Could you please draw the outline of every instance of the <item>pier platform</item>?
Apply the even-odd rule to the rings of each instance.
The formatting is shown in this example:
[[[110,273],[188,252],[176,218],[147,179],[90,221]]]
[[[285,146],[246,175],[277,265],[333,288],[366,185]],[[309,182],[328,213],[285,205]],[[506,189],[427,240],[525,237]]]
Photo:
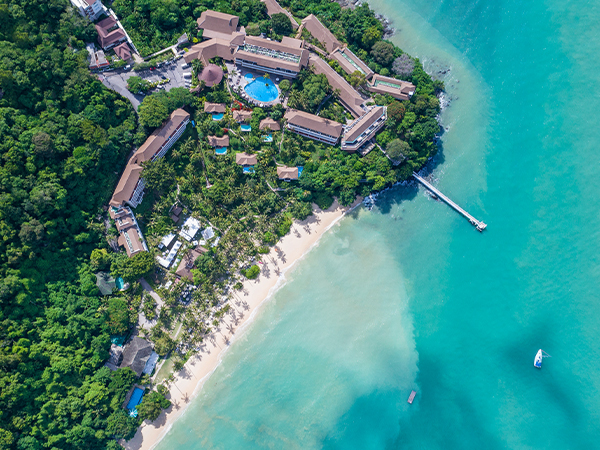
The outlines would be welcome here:
[[[424,179],[414,172],[413,173],[413,177],[423,186],[437,197],[443,201],[470,221],[471,224],[475,226],[477,230],[481,232],[485,230],[487,226],[484,222],[476,219],[436,188]]]

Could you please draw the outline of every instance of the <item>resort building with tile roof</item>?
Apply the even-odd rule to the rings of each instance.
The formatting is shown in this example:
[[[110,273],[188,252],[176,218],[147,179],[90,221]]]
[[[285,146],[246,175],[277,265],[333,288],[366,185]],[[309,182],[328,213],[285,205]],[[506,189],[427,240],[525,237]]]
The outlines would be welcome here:
[[[342,45],[329,29],[324,26],[315,15],[311,14],[303,19],[302,22],[303,27],[318,41],[322,44],[328,53],[330,53],[337,49],[342,47]]]
[[[309,60],[309,66],[311,66],[316,74],[324,74],[332,88],[339,91],[339,99],[346,109],[356,118],[364,114],[365,111],[362,105],[365,101],[357,91],[337,72],[324,60],[315,54],[311,54]]]
[[[367,89],[371,92],[382,94],[388,94],[397,99],[402,100],[409,100],[415,92],[415,86],[409,82],[387,77],[377,74],[376,73],[367,85]]]
[[[357,151],[371,140],[380,129],[384,126],[387,119],[387,107],[383,106],[378,106],[373,108],[350,124],[348,127],[345,127],[341,142],[341,149],[352,153]]]
[[[250,120],[251,120],[252,115],[252,111],[248,110],[234,110],[232,114],[235,121],[239,123],[242,122],[246,122]]]
[[[213,147],[225,147],[229,146],[229,137],[226,133],[223,137],[211,136],[207,137],[209,145]]]
[[[232,15],[211,10],[205,10],[197,20],[198,28],[203,30],[202,38],[207,39],[230,39],[231,35],[238,33],[244,34],[245,33],[244,29],[239,27],[239,17]]]
[[[236,164],[243,166],[252,166],[256,164],[257,164],[257,156],[253,154],[249,154],[244,152],[239,152],[241,153],[236,153]]]
[[[268,129],[272,131],[279,131],[281,130],[281,126],[278,122],[271,118],[268,117],[260,121],[259,129],[262,130]]]
[[[121,368],[128,367],[135,372],[138,377],[141,375],[145,368],[147,363],[153,352],[153,348],[151,343],[137,336],[129,342],[123,347],[122,361],[120,365]]]
[[[290,38],[280,42],[270,40],[251,36],[246,36],[243,44],[238,47],[234,55],[236,64],[246,68],[260,72],[267,72],[284,77],[295,78],[303,67],[305,67],[308,61],[309,52],[303,46],[298,47],[298,40]]]
[[[133,213],[129,207],[118,207],[120,208],[110,207],[109,212],[110,216],[115,222],[116,227],[119,234],[117,241],[118,244],[124,248],[128,256],[130,257],[142,251],[149,251],[142,233],[135,217]]]
[[[142,168],[141,163],[146,161],[150,161],[162,157],[167,152],[183,133],[189,121],[190,114],[182,109],[177,109],[171,114],[169,119],[159,128],[154,131],[141,147],[140,146],[129,161],[123,173],[111,199],[109,205],[117,208],[128,204],[134,208],[140,204],[143,198],[144,181],[141,177]]]
[[[375,73],[360,59],[349,49],[347,48],[339,48],[332,52],[329,56],[333,60],[337,61],[340,66],[346,73],[351,74],[357,71],[364,75],[368,81]]]
[[[244,34],[238,33],[225,38],[227,39],[217,38],[207,40],[194,45],[190,49],[183,57],[187,64],[196,59],[201,60],[206,66],[212,58],[219,57],[228,61],[233,61],[236,48],[244,43]]]
[[[282,180],[287,181],[294,180],[298,180],[299,176],[299,168],[297,167],[279,166],[277,168],[277,174],[279,179]]]
[[[288,129],[308,138],[316,140],[331,145],[335,145],[338,141],[342,132],[342,124],[332,120],[323,118],[306,112],[292,109],[288,109],[284,117],[287,122]]]
[[[127,42],[125,42],[115,47],[114,50],[116,54],[120,59],[124,61],[128,61],[132,57],[131,50]]]
[[[218,113],[218,114],[227,112],[226,111],[226,105],[222,103],[217,103],[205,102],[204,105],[204,112],[207,113]]]
[[[127,37],[123,29],[119,27],[115,18],[111,16],[97,23],[95,26],[98,34],[98,41],[101,47],[105,50],[110,49],[121,43],[126,41]]]

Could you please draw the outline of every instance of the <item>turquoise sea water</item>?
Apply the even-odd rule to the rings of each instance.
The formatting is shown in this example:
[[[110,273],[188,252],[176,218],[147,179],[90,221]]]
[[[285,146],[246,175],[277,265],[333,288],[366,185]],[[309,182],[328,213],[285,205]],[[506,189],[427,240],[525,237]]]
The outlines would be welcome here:
[[[407,51],[420,57],[431,71],[450,69],[444,76],[452,103],[444,113],[443,151],[434,170],[438,187],[490,227],[481,235],[461,217],[414,187],[397,188],[382,195],[373,211],[358,210],[327,233],[318,246],[288,274],[288,281],[263,308],[242,338],[233,343],[222,363],[157,448],[200,449],[564,449],[597,448],[600,435],[600,343],[598,194],[600,186],[598,163],[600,100],[596,90],[600,76],[600,5],[579,0],[569,2],[377,0],[370,4],[394,20],[398,32],[393,40]],[[533,357],[539,347],[551,354],[540,371],[533,368]],[[412,388],[419,392],[411,407],[405,402]]]

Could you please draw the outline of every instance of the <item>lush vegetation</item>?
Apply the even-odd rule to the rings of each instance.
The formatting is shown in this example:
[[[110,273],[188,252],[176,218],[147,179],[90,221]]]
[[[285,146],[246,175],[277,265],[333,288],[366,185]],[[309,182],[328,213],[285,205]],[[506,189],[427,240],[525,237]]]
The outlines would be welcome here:
[[[11,0],[0,6],[1,25],[0,30],[0,191],[1,200],[0,255],[0,449],[94,449],[117,448],[116,439],[132,435],[140,422],[128,416],[121,406],[135,376],[129,368],[113,372],[102,366],[108,355],[111,334],[123,334],[137,318],[137,307],[132,318],[129,309],[135,307],[134,292],[121,297],[100,297],[93,272],[109,266],[114,253],[109,253],[102,213],[138,132],[135,113],[129,102],[107,89],[88,72],[83,41],[95,41],[95,31],[88,21],[68,11],[72,8],[66,0],[43,1]],[[147,131],[139,130],[142,139]]]
[[[258,0],[237,0],[232,2],[209,0],[114,0],[113,8],[121,20],[141,54],[146,56],[176,43],[178,37],[185,32],[192,42],[197,42],[202,37],[195,22],[205,10],[212,9],[240,16],[240,25],[245,26],[249,24],[268,23],[269,19],[266,13],[266,5]]]

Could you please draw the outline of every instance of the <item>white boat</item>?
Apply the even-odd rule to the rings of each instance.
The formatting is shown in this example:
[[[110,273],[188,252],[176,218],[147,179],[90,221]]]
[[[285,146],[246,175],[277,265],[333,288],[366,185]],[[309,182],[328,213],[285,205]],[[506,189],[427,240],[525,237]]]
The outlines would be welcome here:
[[[541,369],[542,365],[543,353],[542,349],[539,349],[535,357],[534,362],[534,366]]]

